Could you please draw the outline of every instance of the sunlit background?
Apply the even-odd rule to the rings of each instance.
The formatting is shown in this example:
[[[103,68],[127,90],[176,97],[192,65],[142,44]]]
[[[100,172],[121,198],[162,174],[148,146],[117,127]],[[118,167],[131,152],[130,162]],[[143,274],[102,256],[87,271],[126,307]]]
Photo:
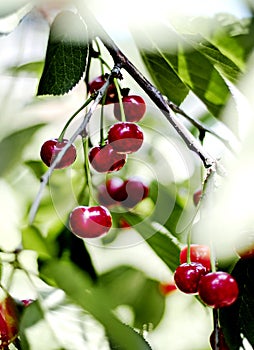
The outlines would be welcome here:
[[[40,146],[44,139],[58,131],[73,112],[79,107],[85,92],[83,86],[78,86],[67,96],[56,98],[45,98],[33,100],[39,79],[32,75],[12,74],[7,68],[29,62],[43,60],[45,53],[49,28],[45,21],[45,16],[49,21],[62,5],[72,6],[72,1],[46,1],[34,2],[9,0],[0,4],[0,32],[5,34],[0,37],[0,79],[1,123],[0,138],[22,127],[39,122],[48,122],[48,126],[38,133],[26,151],[25,157],[37,159]],[[254,106],[253,86],[254,72],[251,68],[248,74],[243,80],[235,96],[243,122],[239,122],[239,126],[245,139],[240,149],[238,157],[225,164],[228,168],[228,175],[222,188],[218,187],[211,203],[206,203],[203,217],[196,229],[196,234],[199,239],[208,242],[212,236],[217,245],[218,254],[226,258],[232,256],[234,243],[239,237],[239,231],[253,230],[253,202],[254,194],[253,179],[254,175],[253,154],[253,140],[254,126],[252,122]],[[120,47],[138,66],[146,74],[146,70],[140,59],[129,29],[138,30],[142,26],[144,31],[154,25],[156,30],[156,21],[170,23],[169,20],[180,22],[182,17],[209,16],[222,12],[228,12],[239,18],[249,15],[245,1],[233,0],[190,1],[186,0],[170,1],[158,0],[154,2],[141,1],[91,0],[89,6],[106,30]],[[166,312],[162,322],[155,331],[147,334],[153,350],[208,350],[207,341],[212,325],[212,318],[206,308],[202,309],[197,301],[176,291],[167,298]],[[19,244],[20,225],[25,214],[25,201],[35,195],[38,184],[23,168],[7,181],[1,178],[0,183],[1,202],[0,207],[0,246],[7,250],[11,250]],[[119,264],[130,264],[144,271],[147,275],[162,281],[170,280],[172,275],[160,259],[156,257],[143,241],[138,244],[114,249],[107,249],[94,245],[89,246],[96,269],[101,272]],[[203,106],[190,95],[183,105],[187,111],[198,115]],[[16,28],[21,17],[35,5],[38,7]],[[217,146],[207,142],[208,150],[213,152],[215,148],[217,157]],[[138,88],[126,74],[126,79],[134,90]],[[130,311],[119,310],[126,318],[131,317]],[[94,350],[91,338],[87,344],[87,349]],[[225,113],[225,118],[230,118],[230,104]],[[34,344],[34,349],[39,350],[38,344]],[[13,10],[20,10],[13,16]],[[254,58],[250,59],[250,66]],[[155,107],[150,105],[151,111]],[[130,234],[135,235],[134,231]]]

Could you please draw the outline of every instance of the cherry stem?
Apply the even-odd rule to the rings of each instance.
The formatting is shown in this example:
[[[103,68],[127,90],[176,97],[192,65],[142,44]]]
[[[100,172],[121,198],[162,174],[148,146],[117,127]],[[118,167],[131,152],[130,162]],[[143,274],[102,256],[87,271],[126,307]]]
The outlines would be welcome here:
[[[89,98],[88,98],[82,106],[71,116],[65,125],[58,138],[58,142],[62,142],[64,137],[64,135],[66,131],[70,124],[77,115],[94,99],[91,97]]]
[[[118,78],[114,78],[114,82],[117,92],[119,104],[121,117],[121,121],[124,122],[126,121],[125,112],[124,113],[124,108],[122,100],[122,97],[120,89],[118,80],[116,79]]]
[[[97,92],[96,97],[91,105],[90,109],[88,111],[85,115],[80,125],[73,134],[70,138],[66,144],[57,155],[49,168],[45,174],[41,178],[41,184],[39,190],[35,199],[30,209],[29,214],[29,222],[31,226],[35,218],[41,200],[43,195],[44,190],[55,168],[58,163],[63,157],[66,152],[70,147],[79,135],[80,136],[85,137],[87,134],[87,129],[86,129],[91,117],[93,114],[97,106],[106,92],[108,87],[110,83],[110,78],[116,75],[116,76],[120,73],[120,69],[119,65],[115,65],[109,75],[108,79],[106,79],[104,84]]]
[[[191,262],[191,231],[189,231],[187,241],[187,263],[190,264]]]

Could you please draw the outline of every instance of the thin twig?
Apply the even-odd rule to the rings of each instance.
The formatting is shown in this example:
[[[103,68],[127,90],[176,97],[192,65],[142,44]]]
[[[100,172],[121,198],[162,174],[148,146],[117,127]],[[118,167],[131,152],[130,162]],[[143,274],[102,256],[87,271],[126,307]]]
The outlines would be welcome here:
[[[200,133],[205,133],[207,132],[211,134],[217,138],[234,154],[235,154],[235,150],[232,147],[229,141],[215,132],[210,128],[203,124],[199,121],[193,118],[186,113],[178,106],[167,99],[167,102],[172,111],[181,115],[187,119],[190,123],[198,129]]]
[[[104,84],[98,91],[95,99],[87,113],[85,115],[80,125],[76,130],[62,149],[57,155],[46,173],[42,176],[41,181],[40,187],[36,197],[31,207],[29,214],[29,223],[32,224],[36,215],[41,200],[43,195],[44,190],[48,182],[50,177],[59,161],[61,160],[68,149],[80,134],[84,137],[88,134],[86,128],[89,122],[91,117],[100,101],[105,93],[110,83],[110,79],[116,75],[118,75],[120,71],[120,67],[117,65],[115,65]]]
[[[108,34],[106,33],[104,29],[91,12],[84,4],[77,0],[77,6],[81,15],[88,26],[93,28],[94,34],[98,36],[114,60],[115,64],[120,64],[146,93],[155,104],[161,111],[183,140],[189,149],[197,154],[204,164],[205,168],[209,168],[213,171],[218,170],[218,165],[216,160],[204,149],[200,143],[181,122],[175,115],[171,113],[169,106],[160,92],[134,65],[123,53]],[[224,171],[220,172],[224,174]]]

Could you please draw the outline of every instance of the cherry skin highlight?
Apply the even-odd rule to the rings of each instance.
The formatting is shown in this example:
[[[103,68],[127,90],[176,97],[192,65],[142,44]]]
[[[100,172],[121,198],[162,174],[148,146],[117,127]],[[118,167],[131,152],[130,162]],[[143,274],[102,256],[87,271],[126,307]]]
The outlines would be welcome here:
[[[122,99],[125,116],[126,121],[129,122],[137,122],[141,120],[144,115],[146,111],[146,105],[144,100],[141,96],[135,95],[127,95],[129,96],[124,96]],[[114,105],[114,114],[116,118],[120,121],[122,120],[121,118],[121,114],[119,102]]]
[[[126,154],[135,152],[139,150],[143,143],[144,136],[141,128],[137,124],[128,122],[120,122],[113,125],[109,128],[108,135],[108,140],[109,144],[113,147],[116,152],[121,153],[126,153]]]
[[[106,146],[96,146],[90,149],[88,156],[90,162],[93,168],[97,171],[101,173],[118,171],[125,165],[126,161],[126,155],[117,153],[109,144],[104,145]]]
[[[57,139],[52,139],[45,142],[44,143],[41,148],[40,153],[41,159],[49,168],[52,163],[61,150],[65,147],[68,142],[68,140],[64,139],[60,142],[59,143]],[[76,147],[72,144],[71,144],[60,161],[59,161],[55,167],[55,169],[60,169],[65,168],[73,164],[76,158]]]
[[[191,244],[190,249],[190,258],[191,262],[195,262],[200,263],[205,267],[206,267],[208,273],[211,269],[211,265],[210,258],[211,260],[210,253],[210,249],[208,246],[204,245],[195,244]],[[187,263],[187,259],[188,245],[181,250],[180,255],[180,263]]]
[[[102,206],[90,206],[92,207],[84,206],[79,206],[74,209],[71,213],[69,219],[69,224],[72,232],[76,235],[81,238],[95,238],[107,233],[110,229],[112,225],[112,220],[111,215],[107,208]]]
[[[187,263],[186,263],[179,265],[175,271],[174,276],[174,280],[176,285],[179,290],[185,293],[190,294],[197,294],[199,282],[202,276],[206,274],[206,269],[202,264],[193,262],[189,264]]]
[[[229,306],[235,302],[238,296],[239,291],[237,282],[231,275],[225,272],[219,271],[217,272],[211,272],[201,277],[198,288],[198,291],[200,298],[204,303],[213,308],[220,308],[224,307]]]

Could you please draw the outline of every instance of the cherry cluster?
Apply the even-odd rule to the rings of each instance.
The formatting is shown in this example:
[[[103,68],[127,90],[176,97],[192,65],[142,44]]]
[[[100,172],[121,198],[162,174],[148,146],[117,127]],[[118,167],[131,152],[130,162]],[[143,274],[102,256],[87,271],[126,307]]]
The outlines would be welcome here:
[[[143,143],[144,135],[142,129],[136,123],[144,116],[146,109],[146,104],[142,97],[135,95],[127,95],[122,97],[122,101],[125,119],[127,121],[121,121],[122,117],[120,109],[120,104],[116,103],[117,99],[117,92],[114,84],[110,84],[107,90],[105,102],[107,104],[114,102],[114,116],[119,121],[111,126],[108,131],[105,144],[92,147],[89,153],[89,160],[93,168],[100,173],[118,171],[125,165],[128,154],[133,153],[139,150]],[[102,87],[105,82],[104,76],[100,76],[93,80],[89,85],[89,91],[91,94]]]
[[[235,302],[239,293],[238,285],[236,281],[229,273],[222,271],[211,272],[210,255],[210,250],[208,246],[193,244],[190,247],[190,264],[187,260],[188,247],[182,248],[180,255],[180,264],[175,271],[174,278],[175,283],[178,289],[187,294],[197,294],[204,303],[209,306],[216,309],[229,306]]]
[[[108,86],[106,94],[103,99],[104,104],[114,103],[114,116],[118,121],[109,128],[106,138],[102,140],[99,145],[93,147],[89,150],[88,157],[89,162],[96,171],[102,173],[109,173],[118,171],[125,165],[128,154],[133,153],[139,150],[143,144],[144,136],[142,129],[136,122],[140,121],[146,111],[146,104],[142,97],[135,95],[128,95],[130,89],[123,89],[122,104],[122,112],[119,101],[116,87],[113,83]],[[116,177],[109,180],[99,188],[98,199],[100,205],[92,206],[79,206],[72,210],[69,219],[69,226],[73,233],[79,237],[84,238],[93,238],[98,237],[108,232],[112,225],[112,218],[109,209],[112,205],[120,205],[129,209],[134,207],[141,201],[148,196],[148,188],[141,180],[134,178],[124,180]],[[68,139],[52,139],[47,141],[42,145],[40,154],[43,162],[49,167],[58,155],[68,143]],[[71,144],[64,154],[60,161],[56,162],[55,169],[62,169],[68,167],[75,161],[77,154],[75,146]],[[92,95],[105,84],[105,76],[99,76],[88,84],[88,92]],[[126,121],[121,121],[123,117]]]

